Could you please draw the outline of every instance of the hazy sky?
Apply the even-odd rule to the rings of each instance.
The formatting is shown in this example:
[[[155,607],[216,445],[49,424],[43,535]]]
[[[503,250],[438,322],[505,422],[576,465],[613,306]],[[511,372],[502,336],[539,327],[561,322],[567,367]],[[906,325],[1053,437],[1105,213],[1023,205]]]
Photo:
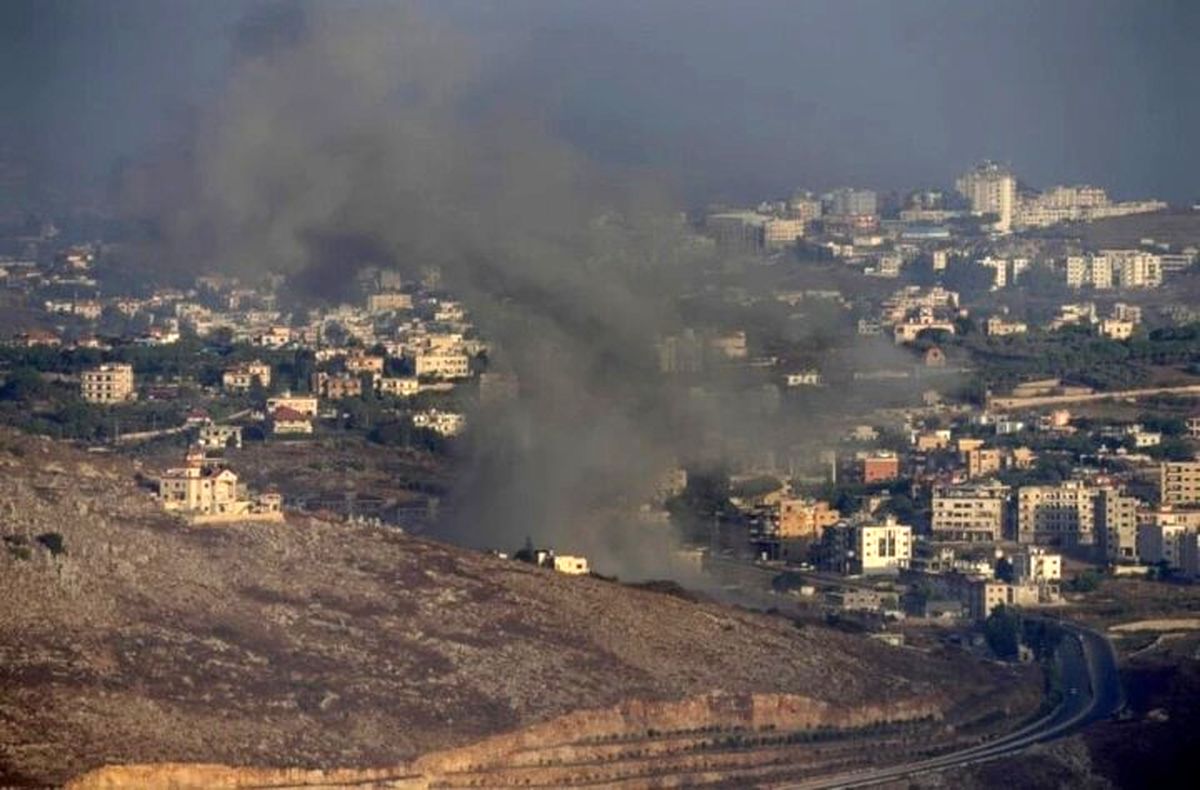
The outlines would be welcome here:
[[[1192,1],[1008,0],[998,3],[787,0],[783,2],[666,0],[584,2],[513,0],[491,2],[426,2],[429,13],[471,33],[494,81],[482,90],[493,102],[512,95],[540,111],[546,122],[594,157],[661,168],[685,188],[690,200],[782,194],[797,186],[824,188],[844,183],[889,188],[944,185],[973,160],[986,157],[1010,161],[1033,186],[1069,180],[1097,183],[1124,197],[1159,196],[1179,201],[1200,198],[1200,89],[1200,3]],[[178,127],[219,86],[238,22],[254,5],[235,1],[7,0],[0,5],[0,145],[55,165],[58,174],[104,173],[117,155],[135,157]]]

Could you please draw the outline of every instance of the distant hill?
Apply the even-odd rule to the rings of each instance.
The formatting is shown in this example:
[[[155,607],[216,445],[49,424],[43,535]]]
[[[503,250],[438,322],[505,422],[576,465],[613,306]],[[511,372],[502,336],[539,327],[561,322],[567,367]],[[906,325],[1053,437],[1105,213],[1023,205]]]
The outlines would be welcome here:
[[[577,715],[562,737],[585,738],[588,726],[640,728],[641,735],[690,721],[715,727],[730,718],[771,727],[843,726],[995,716],[995,684],[1010,685],[1002,704],[1014,717],[1036,702],[1036,687],[1013,682],[1032,677],[973,661],[885,646],[866,638],[592,578],[570,577],[382,529],[289,516],[286,523],[191,529],[161,513],[131,462],[0,429],[0,785],[57,783],[103,765],[172,761],[270,767],[385,767],[564,716]],[[493,746],[490,759],[498,764],[517,759]]]

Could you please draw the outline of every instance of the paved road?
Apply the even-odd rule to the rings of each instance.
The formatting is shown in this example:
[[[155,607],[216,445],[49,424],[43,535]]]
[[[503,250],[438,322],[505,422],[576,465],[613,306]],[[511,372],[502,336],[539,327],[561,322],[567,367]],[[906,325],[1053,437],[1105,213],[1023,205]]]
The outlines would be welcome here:
[[[121,434],[116,435],[115,442],[119,444],[138,442],[184,433],[196,426],[187,422],[183,424],[154,430]],[[215,421],[219,424],[228,423],[250,414],[251,409],[246,409],[228,415],[222,419]]]
[[[1000,409],[1017,409],[1056,405],[1132,398],[1137,399],[1157,395],[1200,396],[1200,384],[1119,390],[1075,395],[1060,395],[1013,397],[994,397],[988,400],[989,408]]]
[[[884,782],[985,761],[1020,751],[1032,745],[1064,736],[1093,722],[1112,716],[1123,704],[1123,695],[1117,669],[1115,652],[1110,642],[1100,634],[1073,624],[1059,621],[1073,638],[1065,639],[1059,649],[1064,685],[1067,692],[1059,706],[1042,718],[1015,731],[983,744],[944,755],[898,766],[865,770],[782,785],[779,790],[825,790],[829,788],[845,788],[866,787]]]

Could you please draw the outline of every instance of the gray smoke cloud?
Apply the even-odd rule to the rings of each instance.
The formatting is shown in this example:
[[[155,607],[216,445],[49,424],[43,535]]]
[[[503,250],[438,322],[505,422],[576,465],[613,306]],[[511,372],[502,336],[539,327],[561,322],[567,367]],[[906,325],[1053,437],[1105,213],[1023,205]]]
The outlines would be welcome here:
[[[536,103],[495,92],[468,39],[403,4],[286,5],[242,28],[241,53],[223,95],[199,118],[189,157],[165,177],[170,191],[154,195],[163,240],[157,255],[192,268],[291,275],[314,296],[337,300],[362,265],[384,265],[412,273],[436,264],[452,292],[460,293],[521,383],[521,399],[475,413],[463,470],[443,531],[448,537],[478,545],[514,547],[527,535],[568,552],[587,552],[601,569],[636,576],[662,573],[657,561],[671,544],[671,535],[627,515],[650,494],[658,474],[674,464],[724,452],[729,433],[750,444],[771,434],[770,408],[758,409],[712,380],[713,397],[695,398],[659,374],[655,339],[683,328],[675,300],[714,258],[710,248],[694,244],[669,195],[650,174],[596,167],[537,122]]]

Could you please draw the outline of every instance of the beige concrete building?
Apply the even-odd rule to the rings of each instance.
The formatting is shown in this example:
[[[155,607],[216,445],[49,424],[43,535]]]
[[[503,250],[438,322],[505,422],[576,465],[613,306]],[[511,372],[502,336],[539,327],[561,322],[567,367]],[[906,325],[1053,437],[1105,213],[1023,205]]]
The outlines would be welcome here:
[[[972,478],[979,478],[988,477],[996,474],[1002,469],[1003,455],[1002,449],[996,448],[976,447],[978,448],[969,449],[964,453],[967,470],[967,477]]]
[[[778,508],[777,536],[783,540],[810,539],[819,540],[825,529],[837,523],[841,516],[839,512],[831,507],[827,502],[811,499],[793,498],[780,500]]]
[[[1160,465],[1160,500],[1162,504],[1174,506],[1185,505],[1200,505],[1200,461],[1187,461],[1185,462],[1166,462]]]
[[[1160,256],[1137,249],[1110,249],[1101,251],[1101,255],[1112,262],[1113,276],[1118,286],[1122,288],[1155,288],[1161,286],[1163,281],[1162,261]]]
[[[994,337],[1001,337],[1027,333],[1029,327],[1026,323],[1018,321],[1008,321],[1002,317],[998,316],[992,316],[985,321],[984,330],[986,335]]]
[[[416,376],[443,379],[456,379],[467,378],[470,372],[469,359],[465,354],[455,351],[428,350],[419,352],[414,356],[414,369]]]
[[[318,398],[314,395],[295,395],[288,393],[267,398],[267,412],[273,412],[281,408],[287,408],[309,417],[315,417],[318,412]]]
[[[377,313],[412,309],[413,305],[412,295],[399,292],[381,292],[368,295],[366,305],[368,312]]]
[[[168,469],[158,480],[158,494],[165,510],[176,512],[195,523],[218,523],[224,521],[259,520],[278,521],[282,519],[282,498],[277,494],[266,494],[256,498],[249,497],[243,487],[239,485],[238,476],[231,469],[207,462],[201,449],[195,449],[186,454],[184,467]]]
[[[980,542],[993,542],[1003,539],[1011,493],[1008,486],[993,481],[972,485],[946,486],[935,488],[932,499],[932,519],[931,526],[933,538],[940,541]]]
[[[256,379],[262,387],[269,388],[272,380],[272,369],[270,365],[258,360],[243,363],[224,371],[222,375],[222,385],[225,390],[231,392],[244,392],[250,390]]]
[[[344,361],[345,368],[348,373],[356,375],[368,374],[377,375],[382,375],[384,369],[385,361],[383,356],[355,353],[347,356]]]
[[[1039,547],[1024,547],[1012,555],[1011,559],[1013,564],[1014,582],[1019,583],[1031,582],[1038,583],[1057,583],[1061,581],[1062,575],[1062,555],[1054,553],[1050,553]]]
[[[415,377],[378,377],[374,379],[375,389],[381,394],[397,397],[409,397],[417,394],[420,389],[419,380]]]
[[[802,220],[794,219],[773,218],[766,220],[763,224],[763,236],[764,246],[768,249],[781,249],[793,245],[804,236],[805,224]]]
[[[350,373],[332,374],[322,371],[313,374],[312,381],[312,388],[319,396],[328,400],[340,400],[346,398],[356,398],[361,396],[363,390],[361,377]]]
[[[231,447],[242,448],[242,430],[241,426],[210,423],[201,426],[198,430],[197,444],[204,449],[222,450]]]
[[[1138,558],[1137,543],[1138,509],[1142,502],[1121,490],[1107,487],[1098,490],[1095,502],[1095,526],[1097,547],[1101,558],[1108,563],[1127,563],[1136,562]]]
[[[553,557],[553,568],[555,571],[569,575],[585,575],[589,573],[589,564],[586,557],[574,555],[561,555],[555,554]]]
[[[972,580],[967,587],[968,608],[971,617],[976,620],[985,620],[998,606],[1019,607],[1039,604],[1039,590],[1037,586],[1009,584],[1002,581],[981,578]]]
[[[1095,545],[1095,508],[1096,490],[1079,481],[1067,481],[1059,485],[1024,486],[1019,489],[1017,497],[1017,536],[1019,542],[1070,547]]]
[[[1131,338],[1135,329],[1135,324],[1130,321],[1126,321],[1114,318],[1108,318],[1101,321],[1099,327],[1100,334],[1108,339],[1120,341]]]
[[[86,402],[105,405],[125,403],[136,399],[136,394],[133,369],[132,365],[123,363],[109,363],[84,371],[81,375],[81,396]]]
[[[1061,601],[1062,556],[1039,547],[1025,547],[1012,555],[1011,560],[1013,564],[1013,586],[1020,588],[1032,588],[1036,590],[1036,604],[1051,604]],[[1029,595],[1022,589],[1016,595],[1024,600]]]

